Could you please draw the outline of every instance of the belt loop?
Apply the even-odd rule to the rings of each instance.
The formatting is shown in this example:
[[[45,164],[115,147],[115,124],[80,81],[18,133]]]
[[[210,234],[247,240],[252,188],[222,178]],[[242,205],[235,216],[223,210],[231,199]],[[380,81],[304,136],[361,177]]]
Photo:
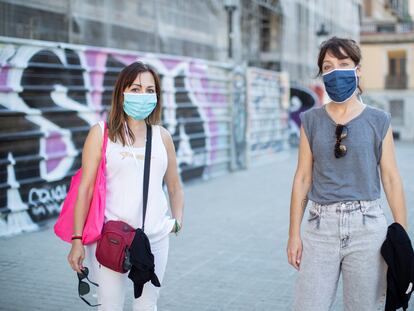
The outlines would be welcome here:
[[[319,203],[316,203],[315,208],[315,210],[318,216],[320,216],[321,212],[321,206],[323,206]]]
[[[311,206],[310,204],[309,212],[314,211],[312,212],[317,212],[318,208],[318,203],[313,201],[311,201]]]
[[[366,214],[365,216],[367,208],[366,201],[360,201],[360,208],[362,215],[363,221],[363,225],[365,225],[366,221]]]
[[[335,208],[336,213],[339,214],[341,213],[342,202],[338,202],[333,205]]]

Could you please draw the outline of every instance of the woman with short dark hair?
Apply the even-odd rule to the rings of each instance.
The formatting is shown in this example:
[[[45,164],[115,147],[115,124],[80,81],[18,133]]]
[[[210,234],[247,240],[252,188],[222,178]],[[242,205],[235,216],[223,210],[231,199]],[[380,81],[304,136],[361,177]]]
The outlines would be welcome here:
[[[331,101],[324,106],[311,109],[301,114],[302,125],[301,129],[298,164],[293,185],[290,212],[290,225],[287,252],[289,263],[299,271],[295,293],[294,310],[307,311],[327,311],[331,309],[335,298],[340,274],[343,278],[343,294],[345,310],[350,311],[384,310],[386,293],[386,265],[379,251],[387,233],[387,223],[380,204],[381,180],[395,221],[407,228],[405,201],[402,183],[396,164],[390,115],[382,110],[363,104],[359,96],[362,90],[359,86],[361,74],[361,51],[354,40],[333,37],[322,44],[318,59],[319,72]],[[302,239],[300,233],[301,221],[309,199],[311,204]]]

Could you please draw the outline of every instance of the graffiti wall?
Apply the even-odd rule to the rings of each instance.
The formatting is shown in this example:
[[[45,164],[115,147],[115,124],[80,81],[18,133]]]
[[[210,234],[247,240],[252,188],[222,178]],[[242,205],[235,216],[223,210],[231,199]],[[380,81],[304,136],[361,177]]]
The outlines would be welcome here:
[[[0,236],[25,231],[34,230],[44,221],[57,216],[67,192],[71,177],[81,165],[81,153],[84,141],[91,126],[100,120],[104,120],[110,107],[111,95],[118,73],[125,66],[137,60],[143,61],[153,66],[160,74],[163,94],[163,125],[172,134],[177,154],[180,174],[183,182],[208,178],[246,167],[247,158],[251,150],[253,155],[276,153],[282,147],[283,127],[285,127],[284,113],[280,102],[285,90],[279,86],[280,76],[248,69],[251,77],[246,79],[246,67],[232,68],[228,65],[197,59],[67,44],[0,37]],[[250,78],[250,104],[246,104],[246,83]],[[248,123],[252,127],[248,134]]]
[[[289,142],[291,146],[297,146],[299,143],[300,131],[301,123],[299,114],[313,107],[321,104],[322,102],[323,89],[319,85],[315,85],[313,89],[301,86],[296,85],[290,87],[290,96],[289,119]]]
[[[180,172],[183,181],[204,178],[227,172],[230,164],[230,139],[231,125],[229,93],[231,87],[227,68],[222,65],[198,60],[89,47],[18,40],[2,39],[0,43],[0,170],[1,174],[0,191],[0,236],[18,231],[35,229],[37,223],[57,215],[72,175],[80,166],[83,143],[90,127],[105,117],[110,104],[111,93],[118,73],[123,67],[136,60],[141,60],[154,66],[161,76],[164,102],[163,124],[172,134],[177,152]]]
[[[274,157],[274,155],[287,148],[288,128],[289,86],[289,82],[287,74],[256,68],[247,68],[247,95],[248,117],[248,132],[247,130],[248,145],[247,149],[249,154],[248,159],[249,165],[254,165],[262,163]]]

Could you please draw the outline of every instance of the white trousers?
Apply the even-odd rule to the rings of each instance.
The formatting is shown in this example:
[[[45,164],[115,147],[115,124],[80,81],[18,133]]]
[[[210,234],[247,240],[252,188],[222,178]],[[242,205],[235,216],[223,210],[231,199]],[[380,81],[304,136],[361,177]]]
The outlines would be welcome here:
[[[95,254],[96,247],[96,243],[86,246],[86,260],[85,265],[90,269],[90,279],[99,283],[98,294],[98,303],[101,304],[98,308],[99,311],[122,311],[124,306],[125,296],[127,286],[133,286],[133,282],[128,277],[128,273],[123,274],[116,272],[101,265],[97,262]],[[133,311],[157,311],[157,302],[159,295],[160,288],[154,286],[151,282],[147,282],[144,286],[142,296],[133,300]],[[155,266],[155,272],[161,284],[163,280],[168,258],[169,244],[169,235],[161,240],[151,244],[151,250],[154,256]],[[94,286],[91,284],[91,292]]]

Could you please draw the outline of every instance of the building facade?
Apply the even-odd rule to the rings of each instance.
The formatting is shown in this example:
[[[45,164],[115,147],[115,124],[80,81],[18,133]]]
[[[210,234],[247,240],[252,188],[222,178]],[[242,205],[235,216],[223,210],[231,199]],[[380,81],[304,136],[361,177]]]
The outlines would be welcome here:
[[[361,45],[363,57],[362,63],[363,77],[361,82],[364,90],[363,98],[369,103],[391,112],[394,136],[398,139],[414,141],[414,58],[414,25],[409,18],[408,7],[408,1],[372,1],[364,1],[364,11],[361,35]]]
[[[235,41],[233,54],[236,62],[244,62],[252,66],[281,71],[289,73],[290,85],[290,114],[291,144],[297,144],[299,136],[300,122],[299,113],[315,105],[319,105],[328,99],[325,93],[321,79],[317,78],[317,59],[320,43],[332,36],[346,37],[359,41],[362,5],[362,1],[358,0],[336,1],[324,0],[234,0],[238,9],[234,11],[235,26],[232,37]]]
[[[224,59],[226,50],[226,32],[221,31],[227,27],[225,10],[221,0],[199,1],[175,0],[136,1],[120,0],[0,0],[0,35],[2,36],[59,42],[142,51],[161,53],[215,60]]]
[[[359,42],[360,26],[360,15],[362,2],[358,0],[339,1],[325,0],[240,0],[239,7],[241,35],[240,40],[242,48],[239,58],[255,66],[288,72],[292,83],[304,86],[321,85],[314,80],[317,72],[316,60],[320,43],[331,36],[349,37]]]
[[[12,37],[106,47],[193,57],[218,61],[226,61],[230,58],[237,63],[246,62],[250,65],[267,69],[288,71],[292,80],[298,83],[311,84],[316,71],[316,60],[319,44],[330,35],[350,37],[359,41],[361,0],[336,1],[328,0],[179,0],[130,1],[122,0],[0,0],[0,36]]]

